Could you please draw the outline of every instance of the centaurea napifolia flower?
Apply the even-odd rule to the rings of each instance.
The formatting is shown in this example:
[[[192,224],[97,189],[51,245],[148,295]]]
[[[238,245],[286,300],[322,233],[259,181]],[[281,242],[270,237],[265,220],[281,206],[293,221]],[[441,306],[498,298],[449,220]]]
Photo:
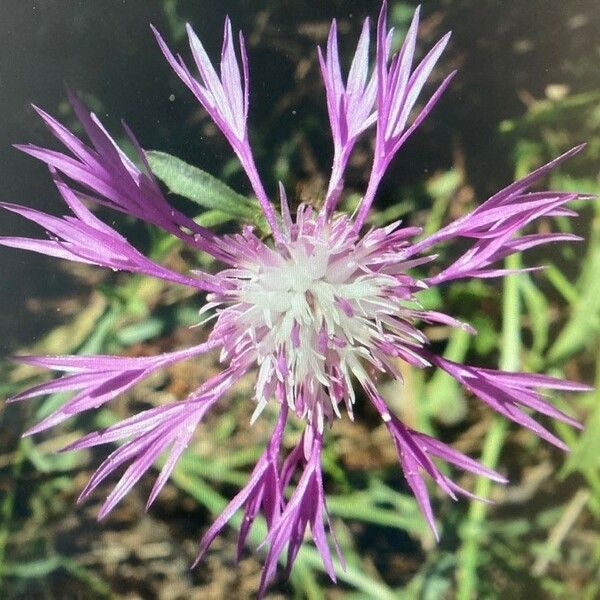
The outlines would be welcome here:
[[[71,102],[92,146],[85,144],[49,115],[38,109],[40,116],[67,151],[63,153],[28,145],[20,148],[49,165],[57,187],[72,214],[59,218],[8,203],[2,206],[40,224],[49,234],[50,240],[4,237],[1,244],[67,259],[144,274],[206,293],[206,308],[217,318],[207,340],[190,348],[153,357],[67,356],[21,356],[20,361],[66,373],[60,378],[36,386],[14,397],[14,401],[59,391],[76,391],[75,396],[27,433],[37,433],[84,411],[96,409],[159,369],[219,349],[224,371],[204,382],[184,400],[150,409],[72,443],[71,450],[124,441],[101,465],[82,494],[83,499],[120,466],[130,464],[100,510],[104,518],[165,450],[171,449],[147,503],[155,500],[204,415],[244,374],[256,369],[254,421],[269,402],[279,408],[279,416],[270,442],[246,484],[202,538],[198,561],[238,508],[245,511],[239,539],[238,555],[255,519],[262,512],[268,527],[268,551],[259,595],[263,594],[286,547],[288,572],[309,528],[330,577],[336,578],[325,530],[332,527],[327,512],[320,458],[327,429],[344,412],[352,419],[357,384],[388,427],[406,478],[432,530],[438,536],[423,474],[427,473],[448,496],[471,495],[435,466],[433,457],[468,472],[502,482],[504,477],[435,439],[408,427],[392,412],[376,388],[377,373],[399,379],[398,359],[418,368],[436,367],[445,371],[488,406],[562,449],[564,442],[534,419],[532,411],[578,427],[579,423],[552,406],[537,389],[585,390],[581,384],[529,373],[511,373],[459,364],[433,353],[420,324],[435,323],[474,332],[469,325],[443,313],[422,308],[418,301],[421,290],[459,279],[503,276],[506,272],[498,263],[507,256],[541,244],[579,239],[572,234],[538,233],[518,236],[519,231],[540,217],[573,215],[565,205],[579,196],[573,193],[529,190],[553,168],[580,150],[578,146],[501,191],[469,213],[421,240],[421,229],[396,222],[381,228],[364,229],[365,220],[387,166],[403,143],[433,108],[453,74],[448,75],[415,115],[417,101],[449,38],[445,36],[413,67],[419,17],[418,9],[400,51],[391,55],[391,32],[387,30],[385,4],[378,20],[375,66],[369,69],[369,22],[365,22],[345,85],[338,54],[336,24],[332,24],[325,55],[318,51],[335,150],[332,173],[322,210],[301,204],[292,216],[284,188],[279,186],[280,211],[272,204],[259,177],[251,151],[247,125],[249,99],[248,64],[243,37],[239,34],[240,70],[230,23],[227,18],[219,75],[196,35],[188,25],[191,51],[200,75],[196,79],[181,57],[175,57],[155,29],[155,35],[168,62],[222,131],[242,164],[272,232],[272,239],[262,239],[247,225],[238,233],[218,236],[171,207],[150,172],[143,150],[128,129],[143,171],[124,155],[97,119],[72,95]],[[221,267],[217,272],[180,274],[154,263],[86,208],[90,200],[137,217],[178,237],[192,248],[210,254]],[[354,216],[336,212],[342,189],[344,171],[356,140],[374,124],[375,152],[368,186]],[[426,277],[418,276],[418,267],[435,261],[434,246],[461,238],[467,249],[457,260]],[[283,433],[291,415],[305,424],[300,443],[285,456]]]

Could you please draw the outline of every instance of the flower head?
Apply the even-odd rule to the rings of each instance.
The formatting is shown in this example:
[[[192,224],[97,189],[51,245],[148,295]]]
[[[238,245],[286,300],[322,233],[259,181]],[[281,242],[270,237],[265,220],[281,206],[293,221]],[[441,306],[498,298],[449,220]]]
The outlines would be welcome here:
[[[569,234],[538,233],[515,237],[520,230],[540,217],[574,214],[565,205],[579,195],[553,191],[529,192],[530,187],[555,166],[581,149],[577,147],[491,197],[471,212],[423,239],[421,229],[396,223],[364,231],[364,222],[388,163],[436,103],[453,74],[448,75],[415,117],[411,118],[419,96],[447,42],[445,35],[413,70],[418,24],[418,9],[400,51],[390,56],[391,32],[387,30],[385,3],[378,21],[375,68],[369,73],[369,21],[365,22],[345,85],[339,62],[336,25],[332,23],[325,56],[319,51],[334,145],[334,163],[325,205],[318,211],[302,204],[293,217],[282,185],[279,190],[281,211],[276,211],[261,182],[253,160],[248,137],[248,61],[240,34],[241,70],[236,57],[230,21],[226,20],[219,76],[194,32],[188,27],[191,50],[200,75],[198,80],[154,31],[168,62],[217,124],[240,159],[272,231],[272,239],[260,239],[248,225],[238,233],[218,236],[170,207],[147,167],[143,173],[121,152],[95,116],[89,114],[74,96],[70,99],[92,145],[85,144],[44,111],[37,112],[67,149],[67,154],[27,145],[20,148],[51,166],[55,184],[73,214],[59,219],[11,203],[2,206],[42,225],[51,239],[0,238],[2,244],[72,260],[145,274],[207,293],[207,304],[201,312],[211,312],[216,319],[206,341],[187,349],[147,358],[97,356],[21,357],[24,362],[64,372],[62,377],[26,390],[12,399],[19,400],[58,391],[76,391],[73,397],[27,433],[37,433],[80,412],[98,408],[158,369],[219,349],[223,372],[207,380],[185,400],[147,410],[74,442],[70,450],[125,440],[96,471],[81,497],[85,498],[120,465],[130,464],[102,507],[100,517],[105,517],[167,448],[170,453],[147,502],[155,500],[204,415],[246,372],[256,369],[254,421],[269,402],[280,409],[273,436],[248,481],[201,540],[198,561],[237,509],[244,509],[238,553],[259,513],[266,517],[268,551],[259,594],[263,594],[286,547],[288,572],[309,529],[331,578],[335,573],[326,534],[329,523],[320,458],[327,429],[337,418],[352,418],[359,387],[381,416],[397,449],[401,468],[432,530],[437,534],[423,474],[427,474],[447,495],[469,494],[433,463],[433,458],[502,483],[504,477],[428,435],[413,430],[393,414],[376,388],[379,375],[402,379],[396,365],[399,359],[417,368],[436,367],[445,371],[491,408],[562,449],[564,443],[530,415],[531,410],[577,427],[578,422],[553,407],[538,389],[584,390],[585,386],[540,375],[503,372],[455,363],[432,352],[421,323],[437,323],[474,332],[471,326],[441,312],[424,309],[419,302],[420,291],[457,279],[503,276],[500,259],[542,244],[579,239]],[[90,200],[142,219],[180,238],[193,248],[210,253],[222,267],[217,273],[176,273],[148,259],[84,206]],[[347,161],[357,137],[374,123],[376,130],[375,155],[367,188],[355,216],[335,213]],[[461,238],[467,250],[455,261],[426,277],[419,275],[419,266],[435,261],[434,246]],[[301,439],[286,457],[282,435],[290,416],[305,424]],[[128,129],[144,165],[146,157]]]

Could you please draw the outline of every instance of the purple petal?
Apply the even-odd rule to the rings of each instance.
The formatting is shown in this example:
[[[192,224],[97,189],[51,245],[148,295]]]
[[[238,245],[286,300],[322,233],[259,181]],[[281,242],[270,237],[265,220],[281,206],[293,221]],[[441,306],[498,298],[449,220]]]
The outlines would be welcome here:
[[[199,563],[214,539],[219,533],[235,513],[248,499],[255,491],[256,485],[262,478],[268,465],[261,465],[259,462],[253,473],[245,487],[236,495],[204,534],[200,543],[197,555],[192,565],[192,568]]]

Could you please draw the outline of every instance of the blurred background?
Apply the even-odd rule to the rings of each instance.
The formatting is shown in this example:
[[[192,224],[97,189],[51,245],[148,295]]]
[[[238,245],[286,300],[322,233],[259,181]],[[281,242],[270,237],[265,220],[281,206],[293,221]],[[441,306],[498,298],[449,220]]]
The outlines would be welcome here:
[[[315,47],[325,42],[331,18],[338,18],[341,50],[348,66],[364,17],[377,18],[378,1],[309,1],[104,0],[97,2],[54,0],[3,0],[0,4],[0,198],[60,214],[63,208],[45,167],[11,147],[12,142],[56,146],[29,104],[36,104],[75,128],[64,85],[81,94],[127,151],[120,119],[131,127],[145,148],[166,151],[215,175],[242,193],[250,191],[225,141],[162,58],[149,29],[150,22],[188,59],[184,25],[189,20],[213,57],[219,56],[225,14],[247,35],[251,73],[250,137],[267,190],[282,179],[295,203],[322,199],[333,153]],[[325,460],[331,511],[350,567],[336,587],[328,581],[310,549],[301,554],[289,583],[277,578],[268,598],[494,598],[509,593],[515,598],[600,598],[600,398],[597,393],[554,399],[557,405],[587,424],[583,434],[558,425],[554,429],[573,449],[568,458],[516,427],[500,427],[490,413],[440,374],[404,369],[405,387],[386,384],[387,398],[408,423],[435,435],[506,473],[512,483],[487,490],[466,476],[463,483],[495,499],[493,506],[434,497],[443,540],[435,545],[400,475],[391,441],[369,410],[359,411],[356,423],[338,422],[331,433]],[[161,373],[98,414],[81,417],[52,434],[20,441],[20,433],[62,399],[52,398],[0,408],[0,596],[10,598],[252,598],[257,589],[263,552],[248,548],[238,568],[233,566],[235,531],[227,530],[199,568],[189,571],[200,535],[223,503],[243,482],[269,434],[269,416],[250,428],[249,380],[231,406],[221,408],[204,424],[170,483],[147,514],[142,510],[153,479],[147,476],[101,526],[94,520],[109,483],[84,505],[75,507],[75,499],[104,452],[53,453],[77,435],[135,411],[185,394],[218,366],[209,362]],[[588,142],[586,150],[551,176],[548,186],[592,193],[600,192],[600,14],[596,0],[436,0],[423,2],[419,49],[425,52],[449,29],[454,35],[429,84],[429,90],[452,68],[460,71],[442,101],[396,157],[383,183],[372,223],[383,223],[399,217],[430,231],[465,212],[498,189],[577,143]],[[518,368],[550,373],[600,386],[600,207],[595,201],[577,204],[581,216],[573,223],[544,221],[539,227],[570,228],[587,239],[575,247],[558,246],[525,255],[524,265],[546,264],[546,271],[514,278],[515,286],[487,280],[453,284],[425,301],[475,325],[480,333],[474,339],[436,327],[427,331],[437,349],[451,358],[493,367],[507,361],[506,328],[518,331]],[[202,299],[161,284],[0,248],[0,357],[18,352],[117,352],[144,355],[188,344],[199,334],[192,328]],[[366,186],[373,136],[366,135],[353,155],[347,179],[350,202]],[[147,253],[160,246],[160,236],[120,215],[101,213]],[[0,399],[39,376],[25,368],[12,369],[4,358],[0,366]],[[389,1],[389,16],[400,43],[417,3]],[[34,226],[2,212],[0,235],[40,235]],[[179,269],[198,259],[173,246],[164,260]],[[194,216],[199,207],[173,196],[172,200]],[[453,260],[451,249],[440,260]]]

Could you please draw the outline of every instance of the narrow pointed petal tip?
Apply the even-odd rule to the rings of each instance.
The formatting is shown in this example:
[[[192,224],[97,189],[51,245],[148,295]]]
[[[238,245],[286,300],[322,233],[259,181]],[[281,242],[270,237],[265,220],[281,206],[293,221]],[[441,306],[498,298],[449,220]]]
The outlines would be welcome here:
[[[36,366],[41,366],[39,363],[40,358],[44,358],[39,355],[15,355],[10,358],[11,362],[14,362],[20,364],[26,364]],[[0,207],[2,204],[0,201]],[[60,358],[65,358],[61,356]]]
[[[587,142],[582,142],[569,150],[559,157],[560,158],[565,157],[569,157],[577,154],[584,150],[588,144]]]
[[[496,482],[501,484],[506,485],[510,483],[510,480],[505,476],[494,470],[491,470],[490,474],[487,475],[488,478]]]
[[[435,522],[431,522],[433,523],[428,523],[430,530],[434,537],[436,544],[439,544],[441,539],[440,534],[436,525]]]
[[[382,0],[381,7],[379,13],[379,19],[386,18],[387,16],[387,0]],[[420,9],[420,5],[418,5],[415,10],[415,14],[416,12],[417,14]]]
[[[21,438],[25,439],[26,438],[31,437],[31,436],[36,434],[37,432],[35,429],[35,427],[31,427],[21,434]]]
[[[154,24],[150,24],[149,26],[160,48],[164,55],[167,49],[166,44],[161,34],[157,28]]]

